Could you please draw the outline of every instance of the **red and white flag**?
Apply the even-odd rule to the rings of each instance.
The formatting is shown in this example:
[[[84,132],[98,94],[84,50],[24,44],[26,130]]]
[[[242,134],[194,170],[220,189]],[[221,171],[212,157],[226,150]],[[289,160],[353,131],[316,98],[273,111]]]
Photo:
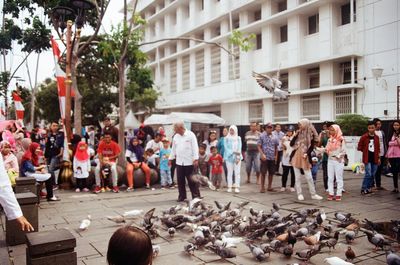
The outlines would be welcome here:
[[[24,117],[24,109],[25,111],[23,104],[22,105],[22,100],[20,96],[17,91],[13,91],[12,94],[12,99],[13,97],[15,107],[17,120],[21,120],[22,121]]]
[[[65,82],[66,76],[65,72],[60,68],[59,62],[61,58],[61,53],[59,47],[57,43],[54,39],[55,38],[51,37],[51,43],[53,51],[54,60],[55,66],[55,74],[57,81],[58,92],[60,111],[61,116],[63,123],[64,137],[64,145],[63,160],[69,161],[68,146],[67,136],[66,132],[65,123],[65,107],[66,87]],[[74,96],[72,89],[71,90],[71,96]]]

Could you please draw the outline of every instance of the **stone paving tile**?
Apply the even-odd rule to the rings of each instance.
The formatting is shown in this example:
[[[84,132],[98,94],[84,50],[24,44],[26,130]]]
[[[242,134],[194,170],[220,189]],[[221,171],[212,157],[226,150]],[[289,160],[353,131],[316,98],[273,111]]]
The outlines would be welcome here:
[[[156,206],[156,215],[160,215],[160,211],[176,204],[177,189],[162,190],[158,189],[152,190],[138,189],[130,193],[122,192],[118,194],[110,193],[95,194],[87,193],[76,193],[72,191],[55,191],[62,200],[61,202],[51,203],[43,201],[39,207],[39,230],[44,232],[67,227],[77,239],[77,250],[80,265],[106,264],[105,257],[109,239],[113,232],[121,226],[106,219],[107,215],[117,215],[129,210],[138,209],[148,210]],[[259,188],[254,184],[243,184],[239,194],[229,194],[223,191],[219,192],[211,191],[203,188],[201,192],[206,203],[214,205],[214,199],[224,203],[231,201],[234,208],[238,202],[251,201],[244,211],[247,216],[249,207],[267,212],[271,210],[273,201],[280,203],[282,216],[301,209],[319,207],[326,212],[329,220],[333,220],[333,211],[352,212],[354,217],[360,219],[367,217],[373,220],[384,220],[400,218],[396,196],[387,191],[382,191],[367,197],[360,197],[359,192],[362,177],[345,172],[345,185],[347,192],[341,202],[315,201],[311,200],[306,186],[303,191],[306,200],[302,203],[296,200],[296,193],[284,192],[273,192],[262,194],[258,192]],[[195,256],[186,255],[183,251],[183,246],[192,235],[186,228],[178,232],[175,237],[171,238],[164,227],[159,227],[160,237],[153,240],[153,244],[159,244],[161,248],[160,256],[155,259],[154,264],[259,264],[252,256],[245,244],[239,244],[235,250],[238,255],[235,259],[223,260],[208,250],[200,250],[195,252]],[[353,263],[360,264],[385,264],[385,255],[382,255],[382,251],[373,252],[373,247],[361,231],[352,246],[358,257]],[[0,253],[7,253],[9,248],[13,250],[14,265],[25,265],[25,245],[7,248],[4,244],[4,234],[0,228]],[[336,249],[331,252],[327,250],[311,259],[311,264],[323,264],[323,259],[331,255],[343,258],[347,247],[342,234]],[[294,257],[287,259],[274,252],[265,263],[274,264],[292,264],[300,261]],[[79,222],[89,214],[92,216],[92,223],[87,231],[78,231]],[[325,196],[322,186],[322,172],[320,171],[317,183],[317,189],[320,194]],[[391,178],[382,178],[383,185],[389,189],[392,185]],[[305,247],[303,242],[299,241],[295,247],[295,252]],[[280,183],[280,177],[274,177],[274,187],[278,187]],[[140,226],[141,218],[129,220]],[[2,217],[1,229],[4,222],[4,217]],[[189,198],[191,193],[187,190]]]

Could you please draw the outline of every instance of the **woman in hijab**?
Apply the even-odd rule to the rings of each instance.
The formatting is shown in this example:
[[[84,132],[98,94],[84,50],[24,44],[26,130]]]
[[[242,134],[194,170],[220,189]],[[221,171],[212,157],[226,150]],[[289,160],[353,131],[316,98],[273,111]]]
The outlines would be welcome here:
[[[24,138],[22,139],[21,140],[21,150],[17,151],[16,156],[18,160],[18,164],[21,165],[22,159],[23,156],[28,149],[30,144],[31,144],[32,140],[29,138]]]
[[[301,119],[298,124],[299,128],[295,134],[290,144],[295,150],[291,161],[296,177],[295,184],[299,202],[300,201],[304,201],[304,197],[302,193],[301,180],[301,170],[304,170],[304,175],[307,181],[311,198],[316,200],[320,200],[323,198],[317,194],[315,188],[311,172],[311,152],[314,148],[314,144],[318,142],[318,135],[314,127],[308,119]]]
[[[126,168],[128,185],[127,192],[134,191],[134,170],[140,168],[145,175],[145,180],[147,190],[150,188],[150,176],[151,172],[149,167],[144,161],[143,154],[144,156],[144,151],[143,147],[139,144],[139,140],[137,137],[133,137],[129,142],[129,144],[125,154],[127,160],[127,164]]]
[[[228,173],[227,177],[228,185],[228,192],[232,192],[232,187],[234,187],[236,193],[240,193],[239,187],[240,189],[240,172],[242,156],[241,151],[242,147],[242,143],[241,138],[238,134],[238,130],[235,125],[231,125],[229,129],[229,133],[225,138],[224,155],[224,159],[226,163]],[[232,186],[232,181],[233,171],[235,175],[235,182]]]
[[[329,128],[330,137],[326,146],[325,150],[328,155],[328,190],[329,194],[327,199],[331,201],[333,200],[340,201],[342,196],[343,186],[343,179],[344,161],[346,153],[345,144],[342,132],[339,125],[333,123]],[[334,181],[336,175],[337,188],[336,195],[336,198],[334,194]]]
[[[29,146],[22,158],[21,163],[21,170],[22,176],[34,177],[38,182],[45,182],[46,189],[47,193],[46,197],[48,201],[56,201],[60,200],[53,194],[53,189],[52,185],[51,174],[46,172],[46,165],[39,165],[39,154],[42,152],[38,143],[33,142]]]

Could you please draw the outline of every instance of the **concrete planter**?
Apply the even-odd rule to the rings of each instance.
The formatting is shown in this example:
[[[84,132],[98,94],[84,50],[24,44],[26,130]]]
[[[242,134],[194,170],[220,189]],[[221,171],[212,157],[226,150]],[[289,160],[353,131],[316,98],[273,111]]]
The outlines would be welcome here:
[[[351,167],[353,164],[362,162],[362,154],[361,152],[357,150],[358,143],[360,138],[360,136],[344,136],[346,144],[346,147],[348,159],[349,160],[348,164],[345,168],[345,170],[352,170]]]

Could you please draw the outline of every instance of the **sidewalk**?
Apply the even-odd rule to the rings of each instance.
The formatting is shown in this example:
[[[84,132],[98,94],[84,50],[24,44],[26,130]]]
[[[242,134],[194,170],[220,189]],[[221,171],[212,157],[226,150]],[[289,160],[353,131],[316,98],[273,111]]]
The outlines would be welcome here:
[[[156,206],[156,215],[159,215],[161,210],[176,204],[177,194],[177,189],[163,190],[158,189],[154,190],[138,189],[131,193],[121,192],[117,194],[111,193],[103,193],[98,195],[90,193],[76,193],[72,191],[56,191],[62,202],[50,203],[42,201],[39,210],[39,230],[43,231],[67,228],[75,235],[77,242],[78,265],[92,265],[107,264],[105,258],[109,239],[111,235],[119,226],[107,220],[105,216],[121,214],[125,211],[135,209],[148,210]],[[212,204],[215,199],[224,202],[232,201],[232,205],[242,201],[251,201],[244,211],[244,215],[249,215],[248,209],[252,207],[259,210],[264,209],[269,211],[273,202],[279,202],[282,208],[281,212],[285,214],[298,209],[312,207],[323,208],[327,214],[329,219],[333,219],[333,213],[337,211],[351,212],[355,218],[362,220],[366,218],[375,221],[388,221],[392,219],[400,219],[399,199],[388,191],[380,191],[371,196],[365,197],[360,196],[361,175],[356,175],[350,172],[345,172],[345,187],[346,191],[341,202],[329,201],[311,201],[306,187],[304,193],[306,200],[302,202],[297,201],[295,193],[285,192],[273,192],[260,194],[253,177],[252,184],[242,184],[241,194],[229,194],[224,191],[217,192],[204,189],[201,191],[205,202]],[[187,231],[179,232],[172,240],[166,231],[160,228],[161,235],[152,242],[160,245],[161,249],[159,256],[154,260],[154,264],[258,264],[246,246],[242,244],[235,250],[238,256],[227,261],[222,261],[214,254],[205,250],[196,251],[194,256],[190,257],[183,253],[183,246],[191,235]],[[352,246],[358,258],[354,260],[354,264],[373,265],[386,264],[384,251],[373,251],[373,247],[361,231]],[[3,215],[1,224],[0,239],[0,265],[25,265],[25,245],[5,247],[4,219]],[[337,256],[345,260],[344,252],[348,248],[342,235],[335,249],[330,252],[325,248],[322,253],[313,257],[310,264],[323,264],[323,259],[329,256]],[[272,253],[270,258],[265,261],[271,264],[285,264],[300,263],[298,259],[294,257],[287,259],[276,253]],[[92,223],[88,230],[82,232],[77,230],[80,220],[84,219],[89,213],[92,218]],[[325,197],[322,181],[322,171],[318,173],[317,191]],[[392,178],[382,177],[382,185],[389,190],[393,188]],[[280,187],[281,176],[274,176],[274,188]],[[303,241],[295,244],[295,251],[305,248]],[[242,175],[242,182],[247,178]],[[139,225],[140,218],[135,221]]]

